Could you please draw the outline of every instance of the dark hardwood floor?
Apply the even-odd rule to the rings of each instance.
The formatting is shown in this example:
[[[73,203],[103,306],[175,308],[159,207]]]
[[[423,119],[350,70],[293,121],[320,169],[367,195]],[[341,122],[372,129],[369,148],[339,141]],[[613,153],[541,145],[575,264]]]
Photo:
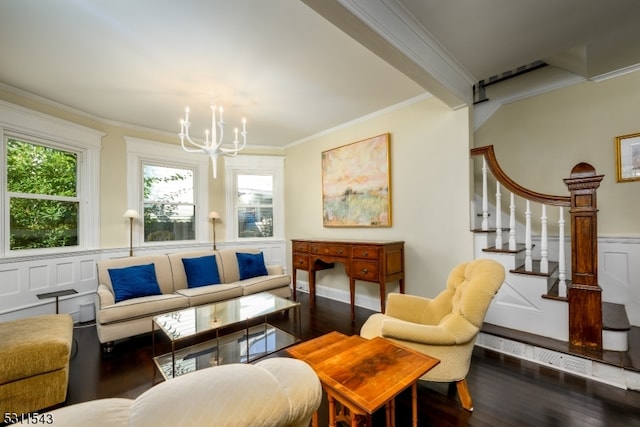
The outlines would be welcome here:
[[[474,402],[474,411],[470,413],[462,409],[454,393],[446,384],[419,383],[419,426],[640,426],[640,392],[624,390],[574,376],[476,347],[468,379],[469,386]],[[70,371],[68,397],[65,405],[99,398],[114,397],[134,398],[163,380],[151,361],[151,338],[149,334],[117,342],[112,357],[106,360],[102,359],[94,325],[84,325],[74,329],[75,342]],[[309,311],[307,295],[302,293],[301,323],[302,339],[308,339],[335,330],[348,334],[356,334],[371,312],[357,307],[355,325],[350,325],[349,305],[318,297],[315,312]],[[397,426],[410,426],[410,393],[404,392],[396,401]],[[271,321],[284,329],[295,330],[294,317],[275,316]],[[324,401],[319,414],[320,426],[327,426],[327,405]],[[384,413],[375,413],[374,426],[384,426]],[[287,356],[282,350],[275,356]]]

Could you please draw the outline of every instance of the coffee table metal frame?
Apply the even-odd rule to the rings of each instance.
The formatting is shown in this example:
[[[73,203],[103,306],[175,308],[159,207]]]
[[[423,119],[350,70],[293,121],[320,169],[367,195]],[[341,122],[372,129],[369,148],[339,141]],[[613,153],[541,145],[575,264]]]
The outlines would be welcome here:
[[[165,378],[171,378],[198,368],[176,371],[176,361],[183,361],[182,357],[191,357],[200,353],[216,352],[215,360],[212,364],[239,362],[250,362],[299,342],[301,334],[300,303],[276,296],[267,292],[263,292],[205,305],[175,311],[152,317],[152,356],[155,364]],[[297,337],[286,332],[268,323],[268,316],[277,313],[286,312],[292,309],[296,312],[294,321],[297,326]],[[234,360],[221,360],[220,355],[223,345],[236,346],[245,345],[246,356],[241,356]],[[157,328],[170,340],[172,352],[156,356],[155,349]],[[264,337],[266,350],[251,358],[250,350],[255,335]],[[214,334],[215,338],[183,348],[178,347],[183,342]],[[271,349],[267,348],[268,334],[275,334],[275,340],[284,344]],[[222,330],[241,325],[239,330],[226,334],[221,334]],[[263,323],[255,324],[259,319],[263,319]],[[167,365],[170,356],[170,370]]]

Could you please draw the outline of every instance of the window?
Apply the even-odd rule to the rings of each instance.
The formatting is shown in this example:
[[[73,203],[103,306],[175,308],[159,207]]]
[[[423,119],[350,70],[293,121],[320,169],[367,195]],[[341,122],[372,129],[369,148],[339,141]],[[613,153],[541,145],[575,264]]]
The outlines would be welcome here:
[[[79,153],[55,148],[8,136],[6,140],[7,178],[7,191],[9,210],[9,250],[52,248],[72,246],[78,246],[80,201],[77,189],[78,180],[77,171]]]
[[[227,229],[228,236],[226,240],[233,241],[248,239],[283,239],[284,232],[284,158],[275,156],[238,156],[234,157],[225,157],[225,176],[227,215],[230,225]]]
[[[194,184],[194,170],[143,163],[144,225],[144,242],[157,241],[188,240],[195,240],[195,219]]]
[[[208,242],[211,224],[208,218],[208,156],[184,152],[180,146],[126,137],[127,145],[128,166],[127,179],[130,184],[127,198],[128,202],[127,209],[134,209],[142,213],[143,226],[134,228],[133,245],[152,245],[164,242]]]
[[[1,232],[0,256],[36,256],[64,252],[97,249],[100,245],[100,233],[99,184],[101,132],[5,102],[0,100],[0,214]]]
[[[238,237],[242,238],[247,237],[273,237],[273,175],[253,175],[237,174],[237,203]]]

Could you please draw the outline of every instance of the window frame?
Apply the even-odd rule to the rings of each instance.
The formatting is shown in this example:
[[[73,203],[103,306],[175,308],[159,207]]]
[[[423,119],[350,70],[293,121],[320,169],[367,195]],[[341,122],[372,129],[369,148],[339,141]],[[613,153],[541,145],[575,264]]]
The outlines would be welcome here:
[[[133,245],[140,247],[150,247],[171,244],[196,244],[209,243],[208,207],[209,203],[208,196],[209,156],[185,152],[180,146],[176,145],[124,136],[127,148],[127,209],[134,209],[140,213],[142,219],[144,209],[143,180],[144,164],[176,168],[193,169],[194,177],[195,230],[194,240],[177,240],[144,242],[144,227],[140,226],[134,227],[133,238]]]
[[[16,257],[46,255],[99,249],[100,245],[100,202],[100,157],[101,139],[105,134],[95,130],[2,101],[0,101],[0,162],[4,171],[1,175],[0,193],[0,219],[3,225],[3,243],[0,248],[0,257]],[[20,249],[11,250],[9,235],[10,220],[9,207],[9,195],[6,171],[7,159],[6,138],[12,138],[39,145],[75,153],[77,157],[77,197],[79,202],[78,223],[78,244],[73,246],[65,246],[50,248]]]
[[[285,208],[284,189],[284,172],[285,156],[238,155],[234,157],[225,157],[225,195],[227,224],[227,241],[233,242],[256,241],[266,241],[283,240],[285,235],[284,226],[284,212]],[[238,190],[237,175],[271,175],[273,180],[273,237],[238,237],[238,209],[237,194]]]

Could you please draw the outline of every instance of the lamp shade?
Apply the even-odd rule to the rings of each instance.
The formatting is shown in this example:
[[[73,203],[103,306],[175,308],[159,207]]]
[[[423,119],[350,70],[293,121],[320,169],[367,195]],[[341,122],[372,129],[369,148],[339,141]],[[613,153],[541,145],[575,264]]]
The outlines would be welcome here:
[[[211,211],[209,214],[209,218],[212,219],[219,219],[220,217],[219,213],[215,211]]]
[[[132,209],[128,209],[123,215],[123,217],[129,218],[132,219],[136,219],[140,217],[138,212],[136,210]]]

